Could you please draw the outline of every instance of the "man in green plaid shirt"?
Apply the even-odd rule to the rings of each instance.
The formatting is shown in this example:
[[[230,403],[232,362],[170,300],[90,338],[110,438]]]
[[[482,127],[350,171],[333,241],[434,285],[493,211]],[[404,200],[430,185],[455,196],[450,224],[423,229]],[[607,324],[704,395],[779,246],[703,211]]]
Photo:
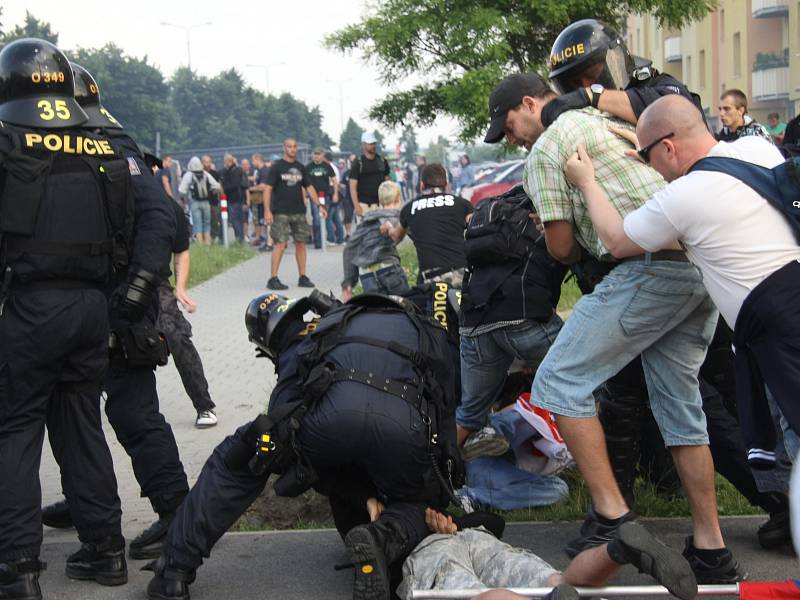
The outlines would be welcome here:
[[[694,535],[687,541],[695,550],[737,566],[725,545],[719,528],[714,485],[714,474],[697,376],[717,321],[717,312],[702,283],[701,276],[677,246],[673,249],[626,260],[613,267],[591,294],[585,295],[577,304],[536,373],[531,401],[556,415],[557,424],[586,481],[594,504],[578,538],[567,545],[569,554],[612,540],[621,524],[638,516],[628,507],[618,487],[608,459],[602,427],[596,415],[593,391],[641,354],[652,411],[672,455],[688,497],[694,520]],[[645,203],[666,182],[650,168],[625,156],[630,146],[607,128],[631,126],[591,107],[563,113],[546,131],[541,120],[542,108],[556,95],[538,74],[514,74],[499,83],[489,99],[491,122],[485,141],[493,144],[505,137],[509,143],[530,149],[523,183],[541,219],[549,252],[559,261],[569,264],[579,261],[584,250],[603,262],[614,260],[598,238],[581,194],[564,176],[564,163],[575,151],[578,143],[584,144],[593,159],[598,182],[622,217]]]

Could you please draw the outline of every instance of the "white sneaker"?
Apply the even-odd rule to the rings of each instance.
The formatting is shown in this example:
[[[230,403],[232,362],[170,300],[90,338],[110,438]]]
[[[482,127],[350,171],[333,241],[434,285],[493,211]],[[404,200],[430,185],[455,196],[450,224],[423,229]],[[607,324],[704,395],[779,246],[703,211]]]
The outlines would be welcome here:
[[[487,425],[481,429],[472,433],[466,440],[460,451],[464,460],[470,460],[482,456],[500,456],[509,450],[509,441],[491,426]]]
[[[218,421],[216,414],[213,410],[206,410],[198,412],[197,418],[195,424],[195,428],[209,428],[217,425]]]

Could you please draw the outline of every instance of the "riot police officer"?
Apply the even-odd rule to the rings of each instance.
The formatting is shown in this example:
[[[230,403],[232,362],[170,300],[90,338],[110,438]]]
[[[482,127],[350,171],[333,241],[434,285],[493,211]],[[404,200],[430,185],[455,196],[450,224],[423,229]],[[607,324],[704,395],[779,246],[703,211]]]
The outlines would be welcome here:
[[[693,94],[679,81],[670,75],[658,72],[652,65],[651,61],[631,55],[621,37],[607,25],[595,19],[584,19],[568,25],[557,37],[550,54],[550,81],[560,96],[549,103],[542,115],[542,122],[547,128],[563,111],[591,106],[612,114],[634,124],[646,107],[660,97],[669,94],[679,94],[689,99],[702,111],[699,98]]]
[[[67,559],[66,576],[78,579],[95,579],[106,586],[127,582],[120,506],[111,457],[101,428],[99,403],[102,380],[108,364],[108,310],[103,290],[113,274],[115,245],[128,243],[131,209],[129,166],[107,136],[80,128],[88,117],[73,98],[73,74],[66,58],[52,43],[36,39],[21,39],[6,45],[0,53],[0,247],[0,477],[0,599],[42,598],[37,576],[44,565],[37,560],[42,539],[39,472],[45,420],[54,454],[62,470],[62,485],[72,499],[71,513],[83,547]]]
[[[278,380],[270,399],[268,414],[238,429],[215,449],[170,527],[161,558],[153,566],[155,576],[148,586],[148,597],[161,600],[186,599],[196,569],[220,537],[263,490],[271,473],[282,474],[275,484],[277,495],[296,495],[311,487],[336,499],[334,515],[355,568],[354,599],[389,598],[388,566],[401,561],[428,532],[424,519],[425,506],[444,508],[452,494],[452,485],[459,483],[461,468],[455,452],[454,383],[445,331],[438,323],[405,308],[405,301],[381,296],[360,296],[308,323],[302,317],[312,306],[309,299],[292,302],[274,293],[256,298],[247,309],[246,322],[251,339],[276,365]],[[360,526],[350,507],[359,500],[364,514],[367,497],[386,506],[377,522]],[[392,341],[375,337],[375,331],[392,331]]]
[[[188,484],[171,428],[159,411],[154,368],[167,362],[166,342],[154,326],[158,312],[157,287],[161,278],[168,278],[173,238],[176,230],[175,215],[165,198],[164,191],[144,161],[144,157],[134,140],[127,135],[121,125],[101,103],[97,81],[82,67],[72,64],[75,77],[75,98],[89,117],[83,128],[101,132],[108,138],[112,147],[124,157],[134,200],[134,224],[129,246],[120,250],[118,258],[122,263],[107,289],[111,330],[111,366],[103,384],[107,395],[105,411],[118,439],[131,458],[135,476],[144,496],[148,497],[159,519],[129,543],[130,558],[153,558],[160,553],[160,546],[170,520],[188,490]],[[45,523],[70,525],[66,514],[68,503],[61,502],[45,509]]]

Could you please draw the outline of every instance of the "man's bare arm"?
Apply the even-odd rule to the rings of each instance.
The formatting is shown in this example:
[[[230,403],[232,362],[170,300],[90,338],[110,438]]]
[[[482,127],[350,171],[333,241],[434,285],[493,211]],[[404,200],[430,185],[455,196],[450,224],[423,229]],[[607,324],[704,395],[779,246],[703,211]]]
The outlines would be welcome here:
[[[573,226],[571,222],[563,220],[545,222],[544,227],[544,232],[546,244],[549,252],[555,259],[564,264],[572,264],[579,261],[581,256],[581,250],[574,237]]]
[[[632,124],[636,124],[638,120],[634,112],[632,105],[628,96],[624,91],[605,89],[599,98],[598,109],[611,114]],[[588,87],[587,92],[591,98],[592,92]]]

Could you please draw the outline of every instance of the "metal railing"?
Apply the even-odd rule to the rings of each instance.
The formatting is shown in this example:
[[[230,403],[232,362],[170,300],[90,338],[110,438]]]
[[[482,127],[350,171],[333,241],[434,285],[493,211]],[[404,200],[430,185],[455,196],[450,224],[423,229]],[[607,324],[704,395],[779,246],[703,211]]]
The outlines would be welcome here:
[[[681,39],[678,35],[664,39],[664,56],[666,62],[678,62],[682,60]]]
[[[752,0],[752,18],[768,18],[786,16],[788,15],[789,7],[789,0]]]
[[[759,101],[785,99],[789,97],[789,66],[756,71],[752,73],[752,78],[751,83],[753,100]]]

